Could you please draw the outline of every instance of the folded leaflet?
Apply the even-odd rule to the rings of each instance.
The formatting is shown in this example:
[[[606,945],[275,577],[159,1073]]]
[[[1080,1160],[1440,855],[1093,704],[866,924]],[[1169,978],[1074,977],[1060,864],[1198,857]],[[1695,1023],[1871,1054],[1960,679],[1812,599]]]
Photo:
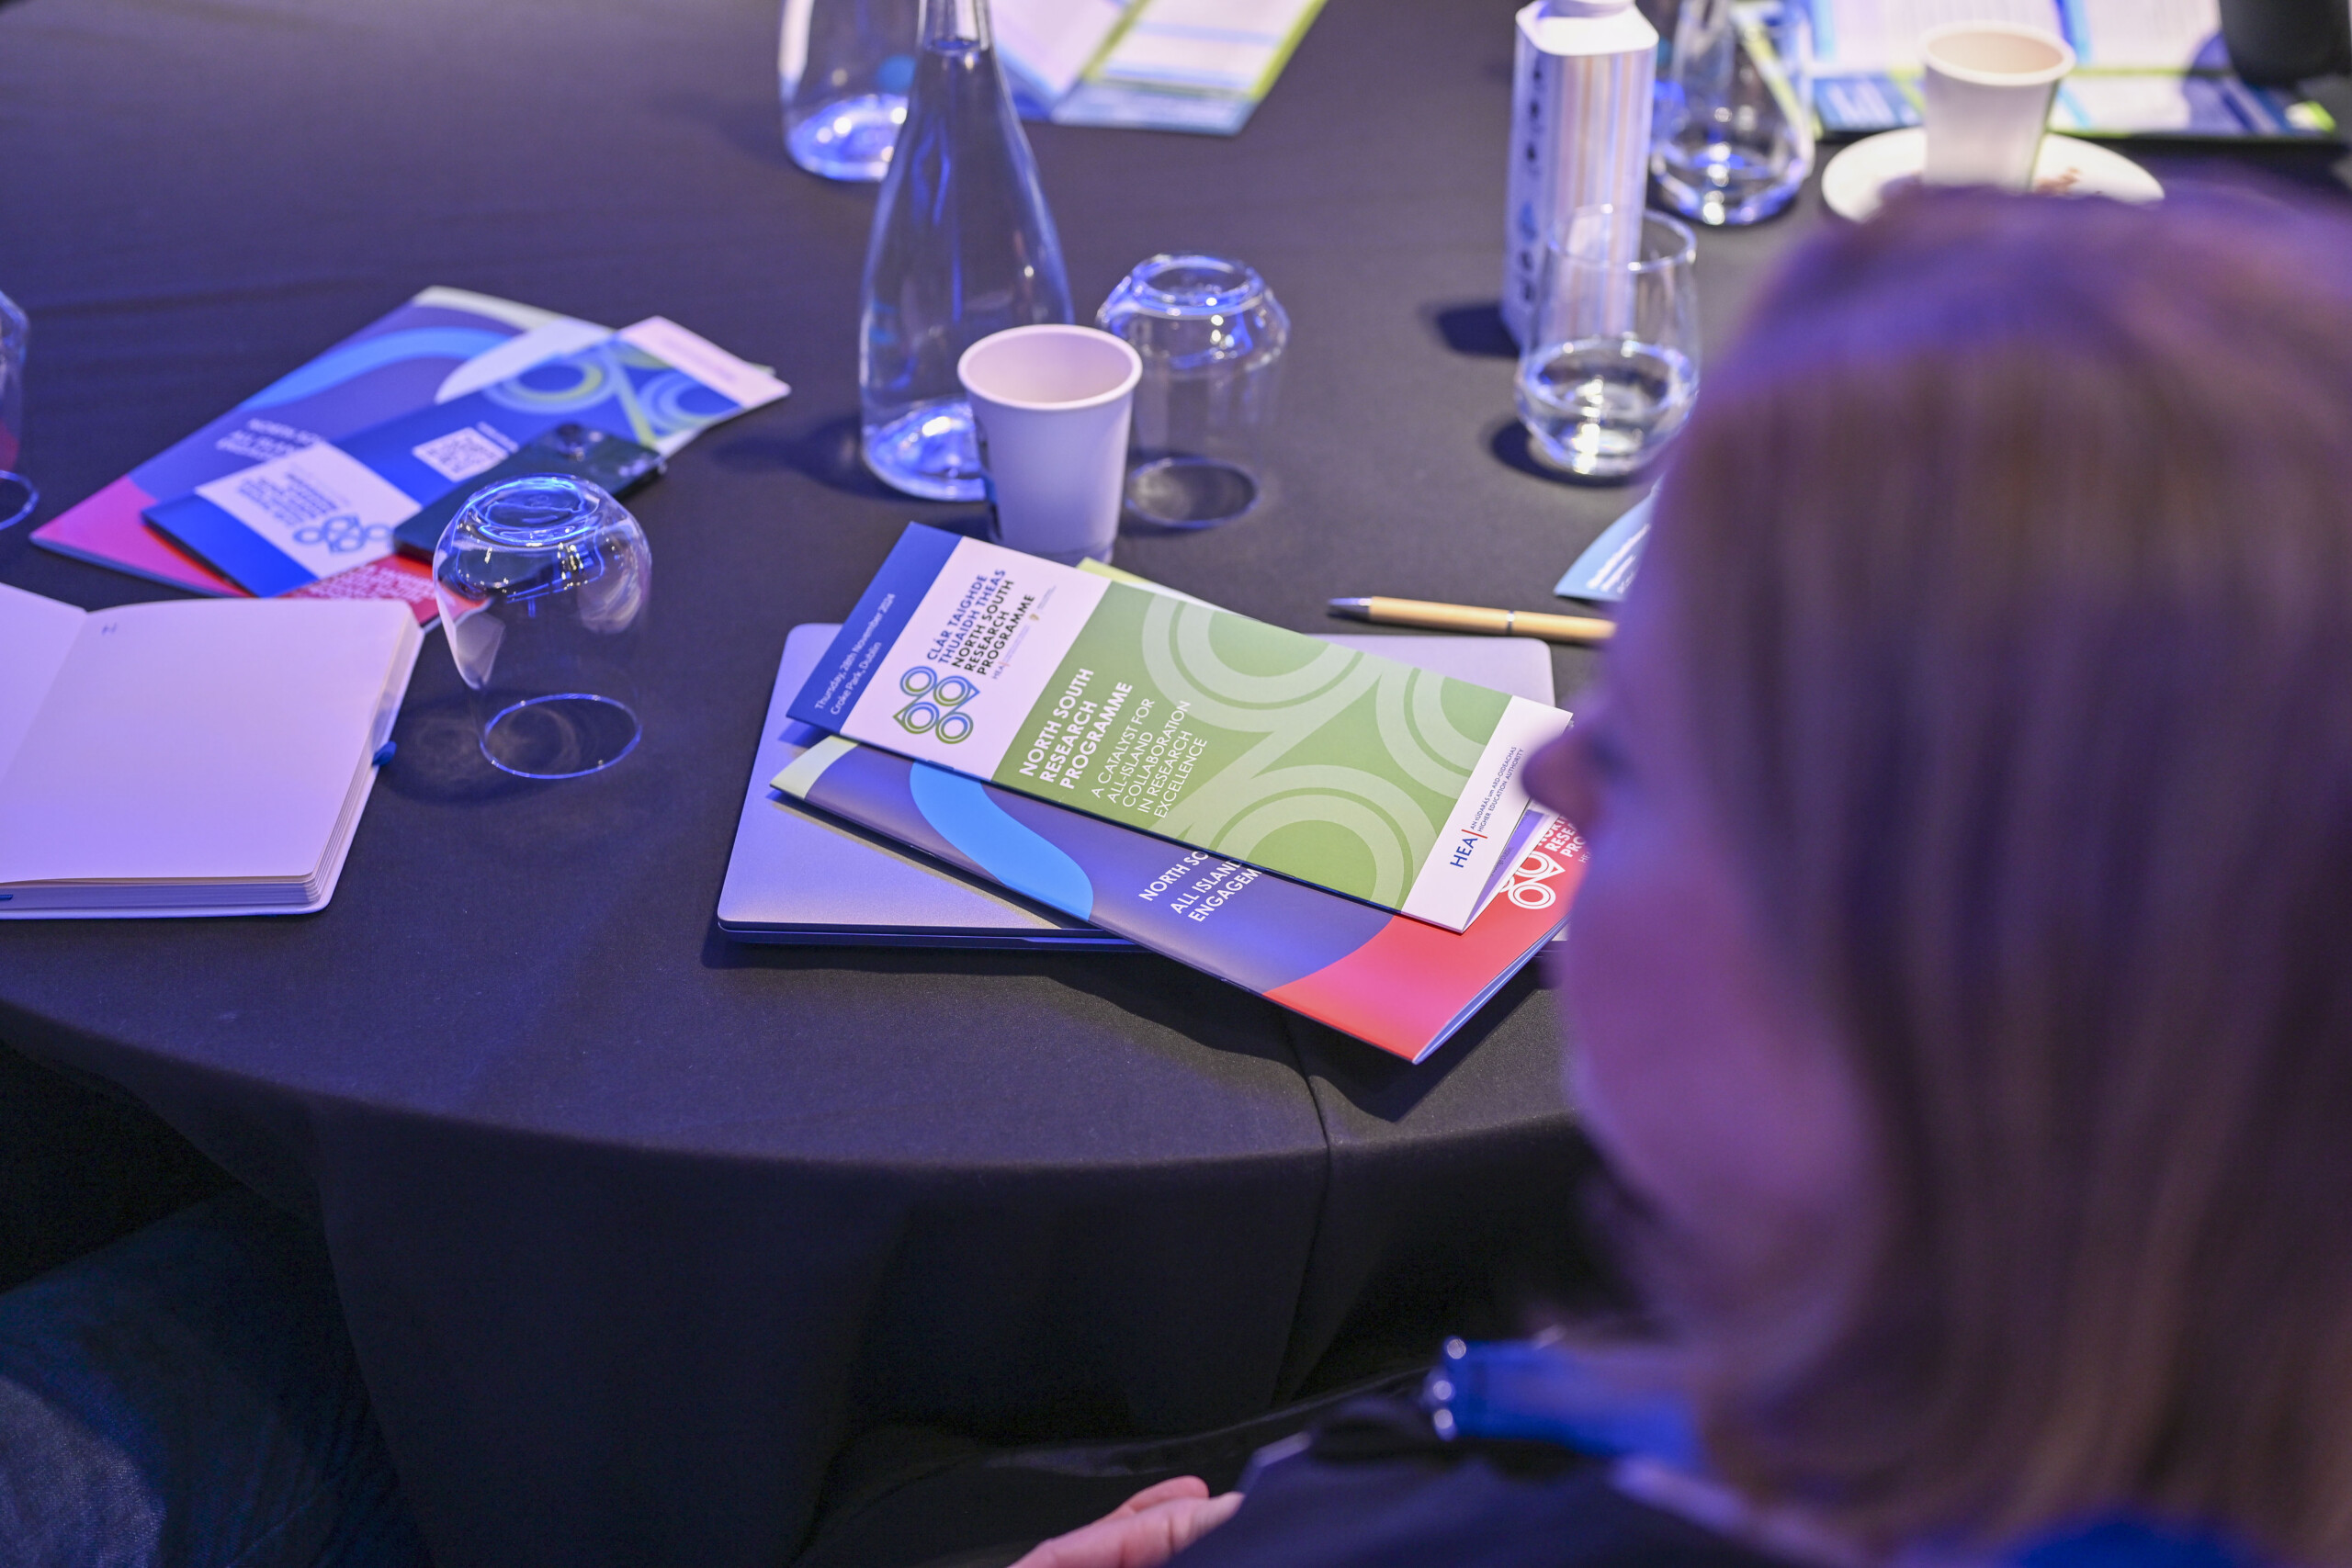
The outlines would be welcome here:
[[[911,524],[790,709],[797,720],[1461,931],[1504,870],[1505,852],[1530,806],[1519,777],[1524,759],[1569,726],[1561,710],[972,539]]]

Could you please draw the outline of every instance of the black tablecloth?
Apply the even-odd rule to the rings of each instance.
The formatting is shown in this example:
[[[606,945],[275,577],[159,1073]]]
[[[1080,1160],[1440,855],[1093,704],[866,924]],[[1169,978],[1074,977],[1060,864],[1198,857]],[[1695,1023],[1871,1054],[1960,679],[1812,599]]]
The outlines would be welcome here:
[[[711,914],[779,648],[792,624],[842,615],[906,520],[967,513],[890,496],[855,467],[855,321],[872,188],[829,186],[788,166],[777,133],[774,0],[17,0],[0,13],[0,282],[34,318],[27,461],[56,512],[428,283],[458,284],[615,323],[664,312],[792,381],[792,399],[706,436],[637,502],[658,561],[645,745],[611,774],[549,787],[503,784],[471,753],[447,652],[431,643],[333,908],[311,919],[0,924],[0,1040],[127,1088],[247,1181],[323,1223],[365,1370],[406,1483],[444,1565],[778,1562],[800,1534],[830,1454],[864,1424],[924,1420],[991,1436],[1181,1431],[1241,1417],[1438,1331],[1564,1249],[1576,1141],[1559,1086],[1556,1010],[1532,975],[1418,1070],[1154,957],[741,950],[713,935]],[[1082,310],[1150,252],[1200,247],[1260,267],[1295,318],[1271,504],[1224,532],[1122,540],[1120,563],[1256,616],[1316,630],[1329,595],[1383,592],[1530,608],[1629,493],[1558,484],[1526,461],[1496,322],[1512,0],[1333,0],[1256,119],[1237,140],[1032,128]],[[1813,221],[1704,238],[1700,273],[1709,337],[1719,343],[1764,258]],[[95,607],[160,591],[28,547],[23,526],[0,536],[0,580]],[[1589,676],[1587,655],[1560,654],[1564,694]]]

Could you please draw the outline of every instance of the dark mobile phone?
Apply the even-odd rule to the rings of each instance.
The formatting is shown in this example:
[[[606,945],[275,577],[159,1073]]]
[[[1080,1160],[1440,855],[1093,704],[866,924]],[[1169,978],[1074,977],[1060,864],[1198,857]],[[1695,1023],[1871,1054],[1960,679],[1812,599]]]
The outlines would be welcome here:
[[[657,451],[592,427],[568,422],[534,439],[491,468],[461,483],[446,495],[424,506],[393,532],[397,552],[429,563],[444,531],[461,506],[482,490],[509,479],[541,473],[560,473],[592,480],[617,498],[639,487],[663,471],[664,460]]]

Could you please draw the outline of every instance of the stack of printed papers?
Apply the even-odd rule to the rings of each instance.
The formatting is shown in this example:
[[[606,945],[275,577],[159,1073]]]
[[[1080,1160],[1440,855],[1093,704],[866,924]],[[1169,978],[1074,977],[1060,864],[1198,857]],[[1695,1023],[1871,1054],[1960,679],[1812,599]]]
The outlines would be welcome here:
[[[393,531],[427,505],[489,472],[556,424],[569,423],[629,439],[667,456],[712,424],[785,396],[789,389],[767,373],[657,316],[474,391],[414,411],[336,441],[316,441],[145,507],[149,524],[218,572],[255,595],[283,594],[394,555]]]
[[[788,392],[775,378],[658,317],[621,332],[496,297],[437,286],[427,288],[33,532],[34,545],[204,595],[402,600],[422,625],[438,615],[426,566],[390,555],[389,521],[492,467],[549,423],[600,408],[591,422],[670,452],[712,423]],[[404,481],[349,471],[349,450],[371,451],[407,475]],[[150,525],[156,513],[187,521],[202,543]],[[344,466],[342,484],[321,469]],[[242,567],[259,566],[262,575],[246,581]],[[313,550],[294,536],[315,535]]]
[[[911,524],[788,711],[801,723],[1460,931],[1504,876],[1532,807],[1520,777],[1524,760],[1569,728],[1569,715],[1555,707],[1318,640],[1182,597]]]
[[[1583,868],[1583,845],[1572,827],[1526,799],[1520,764],[1571,722],[1559,708],[1250,620],[1105,567],[1069,568],[912,525],[788,706],[793,719],[822,730],[771,783],[781,794],[1418,1062],[1456,1031],[1560,929]]]
[[[611,329],[500,298],[444,287],[427,288],[36,530],[31,538],[40,547],[202,594],[233,596],[246,592],[148,528],[141,512],[159,501],[187,495],[207,483],[319,442],[342,439],[395,416],[466,395],[546,360],[605,338]],[[385,580],[387,591],[366,595],[406,598],[429,620],[433,596],[422,570],[402,576],[379,564],[360,570]]]

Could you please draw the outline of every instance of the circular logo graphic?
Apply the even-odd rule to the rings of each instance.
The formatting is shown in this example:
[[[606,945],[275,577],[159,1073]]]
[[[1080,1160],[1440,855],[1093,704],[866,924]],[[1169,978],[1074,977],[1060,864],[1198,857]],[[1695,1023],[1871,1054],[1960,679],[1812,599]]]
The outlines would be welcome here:
[[[901,692],[916,699],[893,716],[897,722],[910,733],[931,735],[943,743],[953,744],[967,739],[974,732],[975,721],[963,708],[978,692],[976,683],[962,675],[941,676],[931,666],[913,666],[901,675],[899,683]]]

